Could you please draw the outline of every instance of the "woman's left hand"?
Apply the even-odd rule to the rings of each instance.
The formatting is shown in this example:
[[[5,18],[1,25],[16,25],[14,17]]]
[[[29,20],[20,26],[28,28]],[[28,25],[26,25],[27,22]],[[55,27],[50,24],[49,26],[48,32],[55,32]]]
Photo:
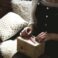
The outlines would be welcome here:
[[[45,32],[41,32],[40,34],[36,36],[36,41],[38,42],[42,42],[46,41],[46,39],[47,33]]]

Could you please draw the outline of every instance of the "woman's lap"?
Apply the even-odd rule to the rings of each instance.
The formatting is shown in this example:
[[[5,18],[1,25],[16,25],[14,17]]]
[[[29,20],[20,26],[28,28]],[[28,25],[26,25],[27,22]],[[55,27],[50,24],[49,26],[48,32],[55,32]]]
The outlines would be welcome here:
[[[57,57],[58,58],[58,41],[54,41],[50,40],[51,41],[47,41],[45,47],[45,53],[51,57]]]

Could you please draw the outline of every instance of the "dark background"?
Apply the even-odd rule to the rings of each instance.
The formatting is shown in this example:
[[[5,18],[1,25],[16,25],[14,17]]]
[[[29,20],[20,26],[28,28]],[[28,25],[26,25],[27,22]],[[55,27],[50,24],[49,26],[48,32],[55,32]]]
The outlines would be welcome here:
[[[10,11],[12,11],[11,0],[0,0],[0,18]]]

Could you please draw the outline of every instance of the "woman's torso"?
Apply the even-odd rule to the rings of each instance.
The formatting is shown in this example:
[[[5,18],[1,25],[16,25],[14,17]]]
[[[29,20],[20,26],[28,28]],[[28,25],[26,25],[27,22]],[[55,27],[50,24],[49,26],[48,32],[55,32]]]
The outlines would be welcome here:
[[[50,5],[47,5],[40,2],[40,3],[37,4],[36,11],[35,11],[35,16],[37,20],[37,29],[35,30],[35,33],[36,35],[41,32],[44,31],[44,32],[47,31],[48,33],[58,33],[58,8],[57,5],[53,6],[53,5],[50,6]],[[49,57],[53,58],[54,57],[54,58],[58,58],[58,41],[53,41],[51,40],[46,42],[45,53],[50,56]],[[55,57],[54,56],[55,56]]]
[[[36,29],[37,33],[37,34],[41,32],[43,32],[47,31],[49,33],[58,33],[58,25],[57,27],[58,23],[58,7],[53,7],[52,5],[50,6],[49,4],[49,6],[40,2],[41,3],[38,3],[36,8],[35,15],[35,16],[37,20],[37,31]]]

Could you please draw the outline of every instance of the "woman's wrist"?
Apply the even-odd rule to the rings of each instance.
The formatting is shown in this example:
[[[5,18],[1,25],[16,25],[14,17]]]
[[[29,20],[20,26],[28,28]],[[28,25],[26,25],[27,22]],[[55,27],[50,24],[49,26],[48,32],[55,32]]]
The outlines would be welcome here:
[[[29,23],[27,27],[33,28],[34,23]]]

